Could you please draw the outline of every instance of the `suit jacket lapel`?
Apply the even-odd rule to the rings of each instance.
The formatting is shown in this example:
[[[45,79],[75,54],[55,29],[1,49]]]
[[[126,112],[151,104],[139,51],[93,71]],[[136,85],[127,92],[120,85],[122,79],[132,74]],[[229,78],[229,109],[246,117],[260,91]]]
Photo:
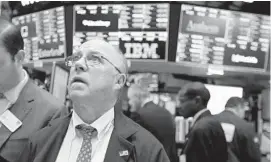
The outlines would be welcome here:
[[[193,124],[193,126],[194,126],[196,122],[203,118],[207,116],[211,116],[211,112],[207,109],[204,109],[206,110],[202,112],[195,120]]]
[[[201,119],[207,116],[211,116],[211,112],[208,110],[205,111],[201,114],[200,114],[196,120],[194,122],[191,128],[189,128],[189,131],[187,135],[186,134],[186,139],[185,143],[183,147],[184,148],[181,153],[182,154],[184,154],[187,147],[187,145],[189,138],[191,130],[192,130],[196,123],[197,122]]]
[[[115,112],[114,129],[111,136],[108,147],[106,153],[104,162],[110,162],[114,161],[123,162],[136,162],[136,156],[135,147],[130,141],[129,137],[134,134],[137,130],[137,128],[132,125],[127,124],[130,123],[129,119],[125,118],[123,114],[121,112],[117,112],[116,108],[115,107]]]
[[[41,145],[43,145],[45,149],[42,150],[45,150],[40,152],[40,153],[35,159],[36,162],[46,161],[55,162],[64,139],[69,125],[72,113],[71,113],[66,116],[56,119],[49,124],[49,129],[51,130],[49,133],[46,143],[42,143]]]
[[[10,107],[9,109],[19,120],[23,122],[24,119],[31,109],[35,106],[34,103],[35,94],[33,94],[32,89],[33,84],[29,79],[27,83],[25,86],[22,90],[15,104]],[[10,130],[3,125],[0,128],[0,148],[2,148],[2,147],[12,133]]]

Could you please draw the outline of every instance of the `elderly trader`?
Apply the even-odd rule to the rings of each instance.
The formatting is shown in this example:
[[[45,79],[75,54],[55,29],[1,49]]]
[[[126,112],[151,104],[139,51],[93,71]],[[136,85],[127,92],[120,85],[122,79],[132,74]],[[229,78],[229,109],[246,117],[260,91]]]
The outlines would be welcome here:
[[[101,39],[93,39],[81,45],[78,51],[66,59],[66,65],[71,67],[70,73],[69,92],[70,97],[73,103],[73,112],[64,118],[59,118],[54,121],[47,127],[38,132],[30,138],[28,146],[21,155],[20,162],[91,162],[125,162],[170,162],[163,147],[157,139],[146,130],[129,119],[122,114],[120,109],[114,107],[119,97],[120,92],[126,80],[127,68],[127,63],[122,53],[117,49],[108,43]]]

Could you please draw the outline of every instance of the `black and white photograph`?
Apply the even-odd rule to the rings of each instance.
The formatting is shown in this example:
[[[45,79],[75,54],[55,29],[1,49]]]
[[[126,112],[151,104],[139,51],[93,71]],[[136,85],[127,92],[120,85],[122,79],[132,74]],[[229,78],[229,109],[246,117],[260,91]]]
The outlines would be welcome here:
[[[270,162],[270,43],[271,17],[270,13],[271,1],[255,1],[251,0],[237,1],[99,1],[43,1],[37,0],[7,1],[0,1],[0,162]]]

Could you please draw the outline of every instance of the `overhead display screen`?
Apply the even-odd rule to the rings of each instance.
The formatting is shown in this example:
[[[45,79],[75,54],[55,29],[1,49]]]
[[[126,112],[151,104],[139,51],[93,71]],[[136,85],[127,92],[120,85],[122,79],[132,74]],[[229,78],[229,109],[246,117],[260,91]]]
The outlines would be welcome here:
[[[106,40],[110,43],[120,48],[126,58],[135,59],[143,59],[166,60],[167,56],[166,51],[168,35],[167,31],[169,18],[169,4],[116,4],[112,5],[74,5],[74,36],[73,43],[74,49],[84,42],[95,37],[100,37]]]
[[[24,40],[24,49],[26,53],[25,62],[29,62],[34,61],[48,59],[65,58],[66,54],[65,37],[65,22],[64,7],[59,7],[57,8],[51,9],[39,12],[29,14],[21,16],[15,17],[12,20],[13,23],[19,27],[20,27],[22,36]]]
[[[224,10],[203,7],[188,5],[182,5],[181,10],[177,49],[176,62],[183,63],[189,62],[190,63],[203,64],[222,65],[225,67],[231,67],[233,68],[238,67],[247,69],[250,68],[266,71],[270,39],[270,16],[259,15],[239,12]]]
[[[205,84],[206,88],[209,90],[211,98],[210,99],[208,103],[207,107],[211,112],[212,114],[216,114],[220,113],[225,110],[225,106],[229,98],[230,99],[232,97],[238,97],[242,98],[243,96],[243,89],[242,87],[224,86],[217,85]],[[221,93],[222,92],[224,93]]]

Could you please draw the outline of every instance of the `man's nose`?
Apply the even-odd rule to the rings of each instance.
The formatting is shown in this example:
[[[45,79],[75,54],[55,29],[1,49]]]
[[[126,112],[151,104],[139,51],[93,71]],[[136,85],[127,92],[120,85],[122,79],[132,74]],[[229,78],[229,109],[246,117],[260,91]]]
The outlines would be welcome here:
[[[83,58],[81,58],[77,61],[75,63],[75,71],[86,71],[88,67],[87,67],[85,58],[81,57]]]

